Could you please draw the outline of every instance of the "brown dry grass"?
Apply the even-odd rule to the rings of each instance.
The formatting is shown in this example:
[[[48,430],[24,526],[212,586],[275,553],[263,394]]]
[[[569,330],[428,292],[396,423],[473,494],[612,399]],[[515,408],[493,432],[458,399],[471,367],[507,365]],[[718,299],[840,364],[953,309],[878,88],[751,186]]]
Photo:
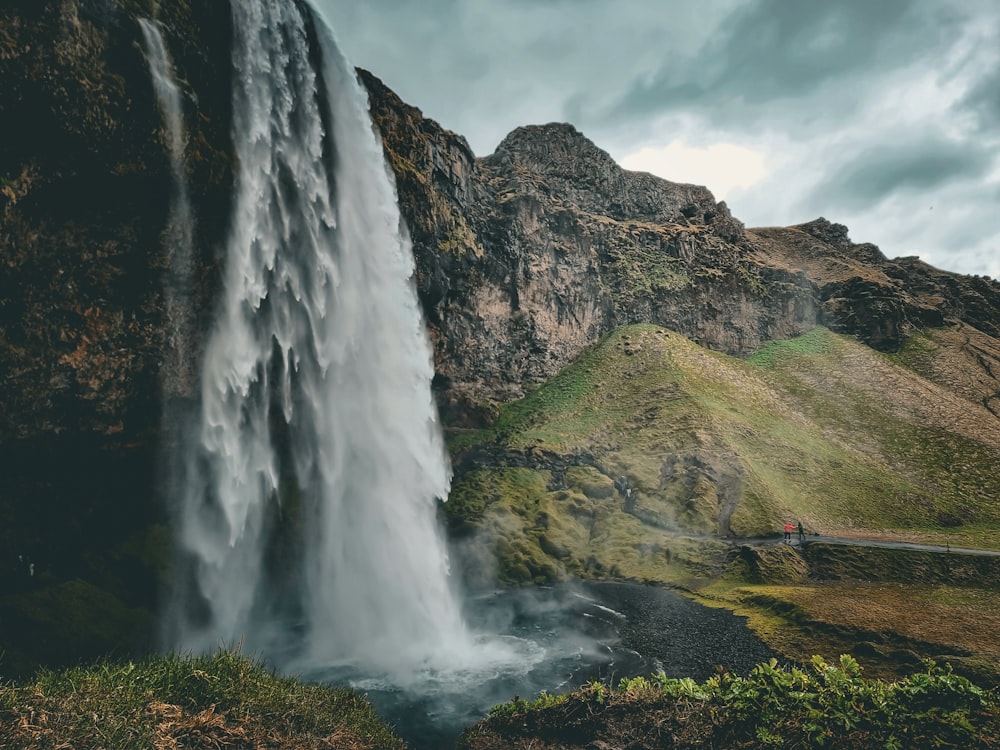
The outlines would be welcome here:
[[[138,664],[107,663],[39,675],[34,683],[23,685],[0,685],[0,747],[39,750],[67,750],[77,748],[149,748],[156,750],[307,750],[363,750],[403,748],[404,744],[380,721],[365,698],[354,691],[306,684],[273,675],[259,664],[228,652],[208,658],[157,657]]]
[[[748,229],[747,234],[756,252],[756,258],[762,265],[792,272],[803,271],[811,281],[820,285],[857,278],[881,284],[891,285],[891,280],[875,266],[850,257],[846,253],[836,251],[801,229],[794,227],[768,227]]]
[[[946,652],[969,652],[1000,658],[1000,647],[996,635],[1000,630],[1000,592],[963,589],[949,587],[917,587],[900,584],[843,583],[811,586],[760,587],[759,591],[792,603],[802,608],[811,621],[839,627],[847,627],[940,646]]]
[[[707,604],[731,608],[749,618],[749,625],[776,651],[795,661],[805,662],[814,654],[853,653],[871,676],[893,680],[919,663],[920,658],[950,663],[961,673],[988,684],[1000,684],[1000,650],[995,633],[1000,632],[1000,592],[973,588],[892,583],[830,582],[782,585],[718,585],[700,593]]]

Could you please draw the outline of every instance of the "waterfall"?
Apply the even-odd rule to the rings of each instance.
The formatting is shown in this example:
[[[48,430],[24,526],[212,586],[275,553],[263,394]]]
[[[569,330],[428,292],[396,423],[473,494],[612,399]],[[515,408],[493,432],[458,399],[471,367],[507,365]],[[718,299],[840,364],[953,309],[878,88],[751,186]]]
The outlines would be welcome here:
[[[161,374],[167,393],[180,393],[192,379],[190,369],[194,360],[191,349],[194,331],[191,298],[192,255],[194,222],[185,172],[185,147],[187,138],[184,125],[181,93],[176,81],[173,64],[158,24],[148,19],[139,19],[147,62],[149,66],[155,94],[163,116],[173,183],[173,192],[167,224],[164,233],[167,268],[164,284],[167,345]]]
[[[470,641],[449,582],[446,548],[436,519],[437,503],[449,493],[450,471],[431,395],[432,359],[412,279],[413,261],[384,157],[367,112],[367,99],[327,28],[301,4],[287,0],[234,0],[234,138],[238,168],[221,297],[203,355],[199,417],[183,447],[183,473],[175,499],[179,544],[188,563],[187,580],[168,615],[168,640],[175,649],[204,651],[239,642],[281,667],[294,663],[338,665],[400,677],[441,661]]]

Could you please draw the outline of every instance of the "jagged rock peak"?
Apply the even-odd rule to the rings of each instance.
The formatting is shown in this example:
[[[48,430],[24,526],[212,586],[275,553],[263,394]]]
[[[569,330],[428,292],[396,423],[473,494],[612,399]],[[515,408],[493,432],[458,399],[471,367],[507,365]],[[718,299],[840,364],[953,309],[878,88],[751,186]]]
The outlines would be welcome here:
[[[831,222],[822,216],[794,227],[801,230],[831,246],[841,246],[846,247],[851,244],[847,227],[843,224]]]
[[[547,194],[566,201],[586,211],[619,220],[712,225],[718,235],[733,242],[743,235],[743,225],[732,217],[725,202],[717,203],[711,192],[703,186],[674,183],[648,173],[625,170],[605,151],[567,122],[519,127],[506,136],[493,154],[481,161],[488,170],[514,178],[523,184],[524,180],[542,183]]]
[[[842,224],[831,222],[822,216],[812,221],[797,225],[792,228],[801,230],[818,240],[833,248],[849,253],[861,261],[873,265],[879,265],[887,260],[885,256],[877,246],[871,243],[854,244],[850,239],[848,227]]]
[[[543,125],[532,125],[519,127],[509,133],[498,146],[491,159],[510,160],[515,165],[542,174],[561,174],[567,177],[585,170],[588,175],[596,171],[620,169],[609,154],[600,148],[569,123],[550,123]]]

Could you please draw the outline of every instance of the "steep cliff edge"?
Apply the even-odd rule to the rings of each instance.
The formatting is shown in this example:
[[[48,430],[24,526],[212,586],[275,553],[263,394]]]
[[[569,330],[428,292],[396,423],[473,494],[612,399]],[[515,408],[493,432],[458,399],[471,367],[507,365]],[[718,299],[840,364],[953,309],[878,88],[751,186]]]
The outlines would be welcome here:
[[[42,654],[52,663],[71,661],[144,639],[170,542],[156,524],[166,517],[159,495],[165,478],[157,463],[164,397],[190,396],[194,383],[170,376],[162,367],[171,346],[164,305],[164,277],[168,261],[164,233],[173,183],[164,122],[156,101],[137,19],[157,14],[173,58],[184,101],[187,175],[196,219],[194,239],[197,284],[192,315],[204,328],[218,274],[216,251],[226,229],[231,181],[229,50],[217,40],[230,38],[229,3],[155,3],[136,0],[13,0],[0,6],[0,317],[0,470],[5,478],[0,495],[0,637],[4,671],[23,670]]]
[[[661,324],[709,348],[744,357],[758,350],[766,341],[797,336],[817,324],[852,335],[880,351],[896,351],[910,333],[927,328],[964,324],[995,338],[1000,314],[1000,283],[942,272],[913,259],[886,260],[875,245],[851,243],[845,227],[821,219],[791,228],[746,230],[704,187],[675,184],[648,174],[628,172],[569,124],[517,128],[487,157],[475,159],[466,142],[406,105],[370,73],[361,72],[371,98],[373,115],[396,175],[401,204],[412,234],[418,263],[418,284],[434,338],[440,402],[447,422],[460,427],[480,423],[490,404],[527,393],[620,324],[643,322]],[[996,353],[989,353],[984,378],[997,384]]]
[[[172,177],[167,162],[164,127],[155,100],[135,18],[153,13],[151,3],[63,2],[7,3],[0,11],[0,132],[0,244],[3,248],[3,267],[0,271],[0,336],[8,397],[0,406],[0,441],[68,433],[134,436],[159,427],[159,366],[164,345],[163,274],[167,261],[161,236],[169,207]],[[232,172],[229,142],[228,50],[209,41],[228,37],[228,5],[219,3],[171,6],[160,18],[175,51],[177,72],[187,98],[188,176],[199,209],[198,236],[200,278],[211,277],[214,261],[212,249],[224,230]],[[204,313],[212,294],[206,285],[196,296]]]

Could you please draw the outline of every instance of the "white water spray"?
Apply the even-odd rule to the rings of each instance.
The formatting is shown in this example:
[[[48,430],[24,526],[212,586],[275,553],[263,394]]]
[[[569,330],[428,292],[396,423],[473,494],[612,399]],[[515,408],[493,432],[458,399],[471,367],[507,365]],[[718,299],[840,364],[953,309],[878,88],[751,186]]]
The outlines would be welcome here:
[[[185,172],[185,148],[187,139],[184,125],[182,98],[174,71],[174,67],[158,23],[147,19],[138,19],[143,36],[145,53],[149,67],[154,89],[164,122],[173,183],[173,193],[168,220],[164,233],[167,267],[164,286],[167,342],[165,360],[162,367],[162,376],[168,393],[180,391],[192,378],[190,370],[193,360],[190,343],[193,339],[194,329],[191,300],[192,257],[194,221]]]
[[[201,652],[237,642],[279,664],[343,665],[403,679],[417,670],[450,663],[455,650],[472,649],[449,582],[445,547],[436,522],[436,503],[449,492],[450,473],[430,392],[432,361],[412,280],[413,262],[380,146],[372,130],[359,84],[323,26],[290,0],[236,0],[234,9],[234,132],[238,174],[221,301],[203,360],[200,425],[187,443],[178,518],[180,543],[192,562],[192,593],[172,609],[169,634],[173,647]]]

